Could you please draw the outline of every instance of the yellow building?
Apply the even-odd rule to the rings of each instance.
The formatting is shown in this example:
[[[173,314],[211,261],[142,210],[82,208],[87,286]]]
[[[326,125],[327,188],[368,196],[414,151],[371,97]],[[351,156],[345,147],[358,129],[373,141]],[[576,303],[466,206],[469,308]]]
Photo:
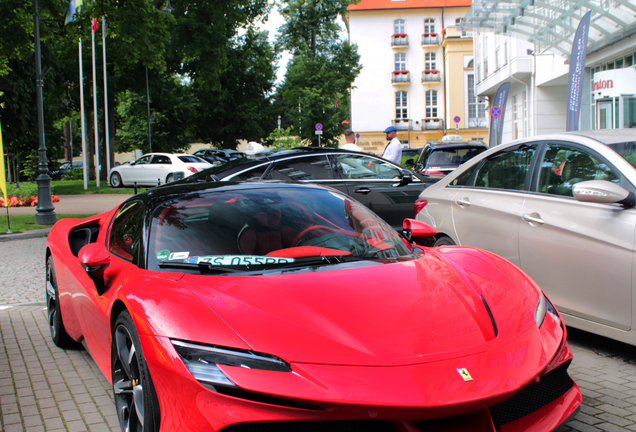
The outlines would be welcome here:
[[[471,5],[471,0],[363,0],[349,7],[348,22],[351,42],[358,45],[362,70],[353,85],[351,96],[351,129],[359,134],[358,143],[366,151],[382,153],[387,143],[383,130],[392,125],[398,129],[398,137],[405,147],[420,147],[427,143],[440,141],[444,135],[459,133],[465,139],[487,139],[486,104],[475,99],[473,63],[472,34],[460,30],[461,21]]]

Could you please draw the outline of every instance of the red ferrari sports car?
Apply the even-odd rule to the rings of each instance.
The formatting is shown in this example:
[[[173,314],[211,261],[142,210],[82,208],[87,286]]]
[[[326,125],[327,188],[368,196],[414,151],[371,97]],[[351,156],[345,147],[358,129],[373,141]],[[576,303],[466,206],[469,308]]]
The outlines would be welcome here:
[[[49,233],[46,252],[46,294],[52,339],[61,348],[81,341],[112,385],[121,431],[399,431],[550,431],[576,414],[583,396],[566,371],[572,359],[562,318],[538,286],[516,267],[494,254],[473,248],[456,246],[433,248],[424,246],[436,230],[421,222],[407,218],[402,236],[360,203],[335,190],[311,185],[275,183],[201,183],[160,187],[132,197],[110,212],[83,219],[61,219]]]

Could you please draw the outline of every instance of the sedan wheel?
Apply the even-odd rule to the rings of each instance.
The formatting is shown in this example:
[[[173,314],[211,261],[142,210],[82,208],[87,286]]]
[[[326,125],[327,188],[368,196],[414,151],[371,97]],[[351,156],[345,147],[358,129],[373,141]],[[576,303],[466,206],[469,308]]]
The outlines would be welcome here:
[[[143,354],[137,333],[129,313],[125,311],[118,317],[113,335],[111,358],[113,388],[117,414],[120,426],[122,432],[153,432],[159,430],[159,406],[154,388]]]
[[[121,177],[119,173],[116,172],[111,175],[110,182],[111,187],[116,188],[123,186]]]
[[[441,237],[435,241],[434,246],[435,247],[451,245],[455,245],[455,244],[451,238],[446,236],[443,236]]]
[[[46,289],[47,314],[49,323],[50,331],[52,339],[56,346],[63,348],[70,347],[73,343],[72,338],[67,334],[64,327],[60,308],[56,277],[52,257],[49,256],[46,263],[46,279],[45,283]]]
[[[166,183],[169,183],[174,181],[174,176],[173,174],[169,174],[166,178]]]

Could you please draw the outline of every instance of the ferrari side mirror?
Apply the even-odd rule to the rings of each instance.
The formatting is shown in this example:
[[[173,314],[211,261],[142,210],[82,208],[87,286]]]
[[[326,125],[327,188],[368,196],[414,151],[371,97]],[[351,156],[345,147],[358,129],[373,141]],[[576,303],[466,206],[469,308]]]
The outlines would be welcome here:
[[[408,218],[403,220],[403,235],[409,242],[413,242],[419,245],[426,246],[430,246],[434,241],[437,230],[430,225],[415,219],[410,219]]]
[[[101,295],[105,292],[104,279],[104,275],[105,269],[109,266],[111,258],[105,246],[95,243],[91,243],[82,247],[79,252],[78,255],[84,269],[90,278],[94,281],[96,289],[99,295]]]

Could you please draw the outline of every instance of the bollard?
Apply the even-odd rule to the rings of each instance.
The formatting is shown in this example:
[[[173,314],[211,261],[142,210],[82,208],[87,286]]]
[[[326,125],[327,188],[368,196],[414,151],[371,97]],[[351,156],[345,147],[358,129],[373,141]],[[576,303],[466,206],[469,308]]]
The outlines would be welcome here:
[[[137,194],[137,182],[134,182],[134,194]]]
[[[160,186],[161,184],[161,180],[162,179],[158,178],[158,184],[156,185]]]

